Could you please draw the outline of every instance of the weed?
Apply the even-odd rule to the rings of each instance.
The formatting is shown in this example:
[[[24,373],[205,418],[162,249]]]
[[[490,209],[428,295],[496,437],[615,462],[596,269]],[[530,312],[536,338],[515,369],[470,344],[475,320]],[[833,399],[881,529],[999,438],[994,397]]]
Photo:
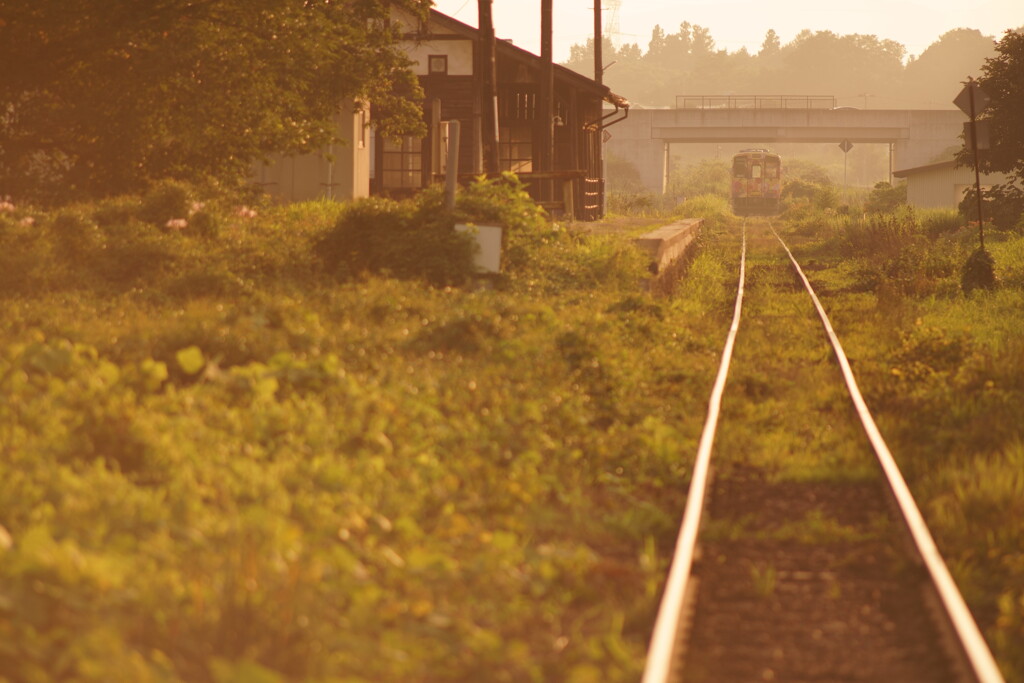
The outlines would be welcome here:
[[[766,599],[772,597],[775,593],[778,582],[778,573],[775,567],[770,565],[764,566],[758,564],[750,567],[750,574],[753,590],[755,595],[762,599]]]

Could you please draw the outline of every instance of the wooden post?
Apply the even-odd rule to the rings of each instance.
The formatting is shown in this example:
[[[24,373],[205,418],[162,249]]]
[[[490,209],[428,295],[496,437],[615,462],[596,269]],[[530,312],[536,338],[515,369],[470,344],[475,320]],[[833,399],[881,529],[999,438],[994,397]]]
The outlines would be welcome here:
[[[549,172],[554,170],[553,157],[553,88],[552,8],[554,0],[541,0],[541,66],[536,113],[536,171]],[[542,199],[551,200],[550,181],[543,182]]]
[[[481,96],[482,138],[484,169],[489,175],[499,173],[498,129],[498,106],[496,56],[496,42],[492,12],[492,0],[478,0],[479,30],[478,52],[480,56],[479,65],[483,87]]]
[[[595,134],[594,151],[595,156],[594,161],[596,174],[600,181],[598,186],[599,198],[595,216],[588,217],[592,219],[601,219],[604,215],[604,190],[603,185],[605,174],[603,151],[604,140],[603,117],[599,115],[597,123],[597,129]],[[603,85],[603,36],[601,0],[594,0],[594,63],[595,73],[594,80],[599,85]],[[603,114],[603,103],[599,110],[599,114]]]
[[[459,162],[460,134],[460,129],[461,123],[457,120],[450,120],[449,125],[448,155],[445,180],[446,180],[446,190],[445,194],[446,202],[446,207],[449,211],[453,211],[455,207],[455,197],[458,184]]]

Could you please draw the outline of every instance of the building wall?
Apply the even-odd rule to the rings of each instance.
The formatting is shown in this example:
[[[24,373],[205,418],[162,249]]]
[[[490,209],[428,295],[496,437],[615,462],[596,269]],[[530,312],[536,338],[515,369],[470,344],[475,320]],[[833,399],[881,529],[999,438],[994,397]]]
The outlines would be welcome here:
[[[966,190],[973,187],[975,183],[974,170],[968,167],[955,168],[951,166],[926,169],[907,175],[907,195],[909,204],[918,208],[956,208],[962,199]],[[1004,174],[983,174],[980,179],[983,189],[992,185],[1007,182]]]
[[[471,41],[465,40],[444,40],[442,41],[431,41],[418,44],[408,44],[403,48],[414,63],[411,70],[418,76],[428,76],[427,59],[430,55],[446,55],[448,59],[448,76],[473,76],[473,45]]]
[[[372,132],[367,127],[368,113],[365,108],[354,106],[342,111],[334,118],[339,141],[318,152],[299,156],[278,156],[271,158],[268,164],[258,163],[253,170],[254,181],[276,200],[286,202],[322,199],[351,200],[369,196],[370,180],[370,137]]]

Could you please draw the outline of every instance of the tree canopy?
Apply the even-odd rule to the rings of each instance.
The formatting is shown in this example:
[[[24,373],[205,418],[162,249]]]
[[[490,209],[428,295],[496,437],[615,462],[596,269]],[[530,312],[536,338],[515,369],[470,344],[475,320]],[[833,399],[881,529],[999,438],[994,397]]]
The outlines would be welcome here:
[[[984,170],[1002,172],[1015,176],[1019,183],[1024,183],[1024,127],[1021,123],[1021,114],[1024,110],[1024,31],[1008,31],[996,46],[996,55],[986,60],[980,80],[981,87],[992,100],[988,108],[980,117],[989,121],[991,126],[991,150],[979,155],[980,165]]]
[[[784,45],[774,30],[768,30],[759,51],[752,55],[744,49],[734,52],[718,49],[708,29],[684,22],[674,34],[657,25],[644,52],[637,43],[616,47],[606,40],[604,48],[605,63],[616,62],[604,73],[605,84],[637,104],[652,106],[673,106],[675,95],[835,95],[841,105],[887,109],[948,108],[966,75],[977,75],[985,58],[993,54],[994,39],[968,29],[951,30],[919,56],[906,62],[906,48],[897,42],[859,34],[841,35],[828,31],[804,31]],[[588,75],[592,67],[592,40],[573,47],[566,65]]]
[[[429,0],[146,0],[5,0],[0,11],[0,63],[19,66],[0,70],[0,194],[42,197],[59,191],[65,197],[106,195],[135,191],[160,178],[231,182],[245,176],[253,161],[272,153],[309,151],[324,144],[334,137],[332,118],[346,101],[370,100],[386,114],[375,123],[386,133],[417,126],[420,116],[406,96],[419,89],[388,20],[390,4],[423,13],[431,6]]]

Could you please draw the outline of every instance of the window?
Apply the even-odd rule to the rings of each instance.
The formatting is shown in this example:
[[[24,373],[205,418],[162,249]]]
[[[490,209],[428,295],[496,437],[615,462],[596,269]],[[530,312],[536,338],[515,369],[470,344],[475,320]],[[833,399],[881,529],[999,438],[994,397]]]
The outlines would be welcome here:
[[[516,173],[527,173],[532,172],[532,126],[528,124],[517,124],[506,126],[501,126],[499,133],[499,164],[502,169]]]
[[[756,179],[760,179],[762,176],[762,167],[759,163],[755,163],[751,165],[750,172],[750,177]]]
[[[447,55],[430,55],[428,58],[428,75],[446,75],[448,72],[448,59]]]
[[[741,158],[737,158],[734,160],[732,174],[737,177],[746,177],[747,173],[747,164],[745,159]]]
[[[383,148],[383,188],[418,188],[422,186],[422,138],[406,136],[396,140],[385,138]]]

